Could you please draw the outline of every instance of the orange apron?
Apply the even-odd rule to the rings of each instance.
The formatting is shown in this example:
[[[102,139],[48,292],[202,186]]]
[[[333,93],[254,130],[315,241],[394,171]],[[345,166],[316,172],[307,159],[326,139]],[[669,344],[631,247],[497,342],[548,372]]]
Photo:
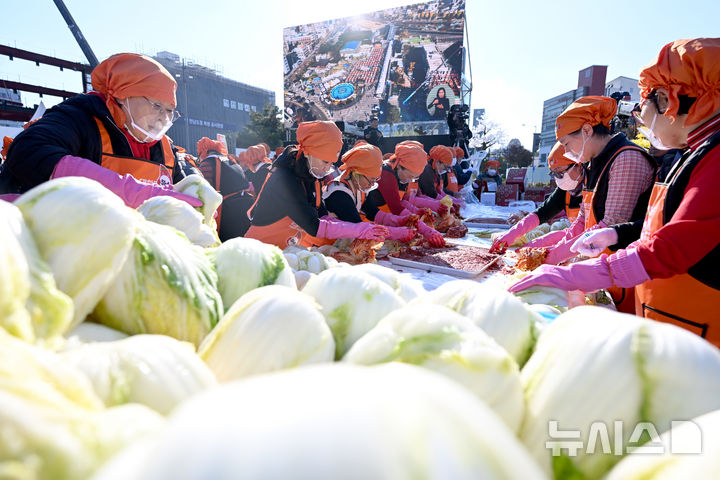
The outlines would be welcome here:
[[[566,191],[565,208],[566,215],[571,224],[573,223],[579,214],[580,207],[571,208],[570,206],[571,196],[570,192]]]
[[[419,189],[419,184],[415,181],[414,181],[407,184],[406,190],[398,190],[398,195],[401,200],[409,201],[413,197],[417,196]],[[377,208],[382,211],[386,213],[392,213],[387,203]]]
[[[686,273],[663,279],[651,280],[635,287],[636,314],[645,318],[657,320],[679,326],[699,335],[720,348],[720,320],[717,314],[720,300],[720,291],[708,286]],[[661,228],[664,224],[663,220],[664,208],[668,185],[656,183],[652,192],[641,235],[641,241],[648,241],[654,232]]]
[[[598,181],[593,190],[583,189],[582,196],[582,203],[585,213],[585,231],[597,225],[599,221],[595,216],[593,207],[596,193],[600,180],[605,172],[612,164],[612,159],[616,158],[622,151],[634,148],[632,147],[624,147],[619,149],[613,156],[611,160],[606,163],[598,177]],[[625,288],[613,286],[606,289],[611,296],[619,312],[634,314],[635,310],[634,287]],[[601,252],[610,255],[615,253],[608,248]]]
[[[256,239],[265,243],[272,244],[282,249],[286,248],[287,246],[299,244],[305,246],[321,245],[334,243],[334,240],[325,239],[313,237],[307,233],[289,217],[287,216],[273,223],[266,226],[251,225],[245,235],[246,238],[251,238]],[[267,176],[260,191],[254,203],[248,211],[248,215],[252,220],[252,212],[260,199],[263,191],[269,180],[272,175],[272,170]],[[315,188],[316,208],[319,208],[321,204],[321,193],[320,182],[315,180]]]
[[[94,118],[98,127],[102,143],[102,155],[100,165],[121,175],[129,174],[139,181],[146,183],[159,184],[165,186],[172,185],[173,171],[175,164],[175,158],[168,137],[164,136],[161,141],[164,158],[163,164],[159,164],[148,160],[116,155],[114,154],[114,150],[107,130],[100,119]]]
[[[446,188],[452,192],[456,193],[459,192],[459,187],[455,173],[451,171],[447,171],[447,179],[448,183]]]

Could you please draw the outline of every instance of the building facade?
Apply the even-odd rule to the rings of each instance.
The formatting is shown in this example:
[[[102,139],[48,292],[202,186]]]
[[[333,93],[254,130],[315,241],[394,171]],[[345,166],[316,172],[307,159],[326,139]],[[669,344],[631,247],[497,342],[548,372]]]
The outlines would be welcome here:
[[[538,159],[537,161],[539,165],[547,164],[547,157],[556,140],[555,135],[555,121],[560,114],[572,103],[577,99],[584,96],[592,95],[603,96],[605,93],[607,66],[602,66],[594,65],[579,71],[577,88],[566,92],[544,101],[543,105],[542,128],[539,136],[538,151]]]
[[[638,79],[622,76],[621,76],[607,82],[605,86],[605,96],[610,96],[614,93],[619,92],[627,92],[631,95],[629,101],[636,102],[640,102],[640,93],[638,85]]]
[[[184,148],[190,153],[196,154],[196,142],[204,136],[214,139],[218,133],[228,135],[241,131],[250,121],[250,112],[262,110],[266,104],[275,105],[275,92],[256,87],[225,78],[213,70],[203,66],[195,64],[169,52],[159,52],[155,59],[168,70],[178,83],[176,94],[178,104],[177,108],[182,115],[173,125],[167,133],[175,144]]]

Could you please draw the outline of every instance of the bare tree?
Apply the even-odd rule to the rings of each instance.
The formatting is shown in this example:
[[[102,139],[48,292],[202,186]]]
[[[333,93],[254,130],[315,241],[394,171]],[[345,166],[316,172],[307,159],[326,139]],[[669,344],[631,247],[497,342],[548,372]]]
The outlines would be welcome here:
[[[480,150],[489,150],[494,146],[504,143],[506,135],[498,123],[488,119],[482,118],[481,121],[473,131],[473,137],[470,142],[470,147],[476,148]]]

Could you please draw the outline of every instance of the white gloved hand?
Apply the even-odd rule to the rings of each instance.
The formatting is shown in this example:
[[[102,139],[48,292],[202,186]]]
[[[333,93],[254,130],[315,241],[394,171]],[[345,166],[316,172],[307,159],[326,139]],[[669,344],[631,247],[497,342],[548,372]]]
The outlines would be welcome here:
[[[571,251],[588,257],[595,257],[601,254],[608,246],[616,244],[618,240],[618,234],[614,228],[602,228],[586,232],[579,237],[571,247]]]

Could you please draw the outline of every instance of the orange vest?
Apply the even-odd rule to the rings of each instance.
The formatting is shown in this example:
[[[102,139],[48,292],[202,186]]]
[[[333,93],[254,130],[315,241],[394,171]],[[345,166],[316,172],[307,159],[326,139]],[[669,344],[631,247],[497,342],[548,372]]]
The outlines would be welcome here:
[[[597,225],[600,219],[596,219],[593,206],[600,181],[600,180],[613,163],[613,159],[617,157],[623,151],[635,148],[628,145],[617,150],[606,164],[598,177],[598,181],[592,190],[587,189],[583,189],[582,196],[582,204],[585,211],[585,231]],[[611,296],[619,312],[635,314],[634,288],[625,288],[613,286],[607,289]],[[610,254],[615,253],[607,248],[602,253]]]
[[[459,187],[455,173],[452,171],[448,171],[447,174],[447,186],[446,188],[452,192],[456,193],[460,191]]]
[[[651,280],[635,287],[636,295],[636,315],[677,325],[701,336],[720,348],[720,316],[717,309],[720,304],[720,291],[701,282],[687,273],[668,278]],[[665,211],[668,189],[678,178],[684,166],[688,164],[688,160],[678,163],[667,176],[667,183],[656,183],[653,188],[641,235],[641,241],[646,241],[665,224]]]
[[[580,207],[571,208],[570,205],[572,195],[566,191],[565,207],[566,215],[568,219],[571,223],[575,221],[579,214]]]
[[[245,235],[246,238],[251,238],[259,240],[266,243],[275,245],[282,249],[286,248],[287,246],[299,244],[306,246],[329,244],[334,243],[334,240],[316,238],[307,233],[289,217],[286,216],[281,219],[267,226],[263,226],[251,225]],[[256,206],[262,195],[264,189],[272,175],[272,170],[267,176],[260,191],[255,201],[247,213],[249,218],[252,219],[252,212]],[[322,200],[320,183],[317,179],[315,182],[315,194],[316,202],[315,207],[319,208]]]
[[[419,189],[419,185],[416,180],[407,184],[406,190],[398,190],[398,195],[401,200],[409,201],[413,197],[417,196]],[[377,208],[382,211],[386,213],[392,213],[387,203]]]
[[[137,180],[147,183],[156,183],[162,185],[172,185],[173,171],[175,164],[175,158],[168,137],[164,136],[161,140],[161,144],[164,158],[162,165],[149,160],[123,156],[115,155],[109,135],[104,125],[100,119],[94,118],[98,127],[102,143],[102,149],[101,166],[109,169],[121,175],[130,174]]]
[[[367,196],[364,192],[360,191],[355,193],[346,178],[341,177],[333,181],[325,187],[323,194],[323,199],[327,199],[330,195],[336,191],[341,191],[349,195],[352,199],[363,222],[370,222],[362,211],[362,205],[365,203]]]

